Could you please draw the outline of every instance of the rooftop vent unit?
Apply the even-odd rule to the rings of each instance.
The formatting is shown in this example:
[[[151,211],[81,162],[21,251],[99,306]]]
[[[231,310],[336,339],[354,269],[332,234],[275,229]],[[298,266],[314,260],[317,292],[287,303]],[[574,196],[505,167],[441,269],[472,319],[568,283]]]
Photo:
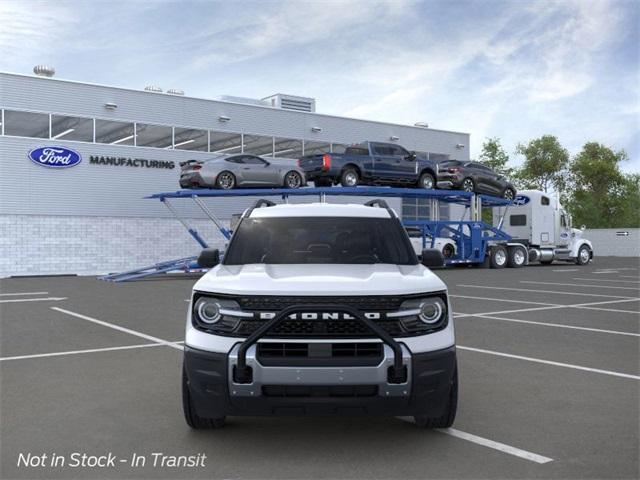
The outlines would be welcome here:
[[[42,65],[36,65],[33,69],[34,74],[38,76],[47,77],[53,77],[55,74],[55,68],[50,66]]]
[[[158,93],[162,93],[163,89],[159,87],[154,85],[149,85],[144,88],[145,92],[146,91]]]
[[[184,91],[179,89],[170,89],[165,93],[173,95],[184,96]]]
[[[268,103],[271,107],[304,112],[315,112],[315,98],[302,97],[284,94],[276,94],[262,99],[262,100]]]

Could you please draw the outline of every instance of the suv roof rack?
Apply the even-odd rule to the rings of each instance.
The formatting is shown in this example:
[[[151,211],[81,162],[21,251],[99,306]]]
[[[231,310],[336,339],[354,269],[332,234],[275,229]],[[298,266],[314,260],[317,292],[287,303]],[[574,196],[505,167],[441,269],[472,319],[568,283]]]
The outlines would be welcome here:
[[[258,199],[253,206],[249,208],[244,216],[246,218],[250,217],[250,216],[254,209],[263,207],[263,206],[267,207],[271,207],[276,205],[276,203],[266,199]]]

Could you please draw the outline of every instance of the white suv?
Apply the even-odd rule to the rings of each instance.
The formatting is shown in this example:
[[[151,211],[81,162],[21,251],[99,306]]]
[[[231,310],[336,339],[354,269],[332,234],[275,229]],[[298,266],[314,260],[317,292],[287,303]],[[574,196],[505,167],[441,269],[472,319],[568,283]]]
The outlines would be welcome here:
[[[414,416],[417,426],[446,428],[454,422],[457,400],[457,374],[454,331],[446,285],[424,265],[442,265],[442,253],[425,249],[419,263],[406,232],[394,211],[380,199],[361,205],[312,204],[279,206],[262,199],[243,214],[221,262],[217,250],[204,250],[200,257],[200,266],[212,268],[194,286],[186,327],[183,378],[183,404],[186,421],[193,429],[222,427],[226,416],[285,415],[365,415]]]

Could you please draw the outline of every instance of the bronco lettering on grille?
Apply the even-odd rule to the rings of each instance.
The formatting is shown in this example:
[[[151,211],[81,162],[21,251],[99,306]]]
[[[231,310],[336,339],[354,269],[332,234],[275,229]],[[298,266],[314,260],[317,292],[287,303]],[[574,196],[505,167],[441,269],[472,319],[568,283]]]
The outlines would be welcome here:
[[[329,312],[318,313],[312,312],[308,312],[306,313],[295,313],[288,316],[287,318],[294,320],[300,319],[305,320],[353,320],[356,318],[347,313]],[[265,320],[272,319],[276,316],[276,312],[259,312],[259,318]],[[365,318],[372,320],[377,320],[381,319],[381,314],[377,312],[368,312],[364,314]]]

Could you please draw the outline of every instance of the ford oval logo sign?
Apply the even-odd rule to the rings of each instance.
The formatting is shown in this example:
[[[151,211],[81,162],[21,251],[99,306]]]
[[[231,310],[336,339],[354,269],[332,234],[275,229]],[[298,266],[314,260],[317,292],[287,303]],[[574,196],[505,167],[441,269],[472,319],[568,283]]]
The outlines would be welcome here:
[[[67,168],[72,167],[78,164],[82,161],[81,155],[75,151],[64,147],[42,147],[31,150],[28,154],[30,160],[39,165],[51,168]]]
[[[513,201],[513,205],[520,206],[525,205],[529,203],[530,199],[528,196],[522,195],[517,195],[515,199]]]

